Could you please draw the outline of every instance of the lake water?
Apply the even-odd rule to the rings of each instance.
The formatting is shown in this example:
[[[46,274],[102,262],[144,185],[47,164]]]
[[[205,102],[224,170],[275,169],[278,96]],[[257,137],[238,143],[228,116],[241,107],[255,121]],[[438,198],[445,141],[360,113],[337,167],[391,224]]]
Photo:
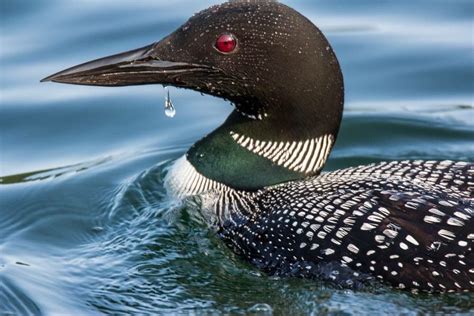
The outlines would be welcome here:
[[[164,313],[175,311],[190,313],[226,313],[323,314],[354,315],[380,313],[414,315],[439,311],[454,313],[474,313],[474,296],[470,294],[437,296],[415,295],[386,288],[357,292],[338,289],[318,282],[298,279],[278,279],[267,276],[235,256],[207,228],[196,207],[183,205],[167,197],[162,186],[166,166],[185,153],[188,147],[223,121],[232,108],[224,101],[190,91],[169,89],[178,113],[174,119],[166,117],[163,110],[164,92],[160,86],[113,88],[85,87],[38,83],[40,79],[57,71],[88,60],[145,45],[158,40],[179,26],[195,12],[217,2],[184,0],[164,1],[117,1],[1,0],[0,77],[0,313],[37,314]],[[474,2],[470,0],[369,1],[295,0],[290,3],[320,27],[330,40],[339,58],[345,76],[347,104],[341,133],[326,170],[385,160],[416,159],[446,159],[474,161],[474,92],[473,33]]]

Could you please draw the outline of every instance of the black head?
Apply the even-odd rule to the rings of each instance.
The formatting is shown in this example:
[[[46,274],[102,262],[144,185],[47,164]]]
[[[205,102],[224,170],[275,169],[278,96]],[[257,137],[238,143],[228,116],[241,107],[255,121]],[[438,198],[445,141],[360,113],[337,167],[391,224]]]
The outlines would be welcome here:
[[[237,110],[219,130],[236,135],[244,135],[263,142],[281,142],[304,141],[327,135],[336,137],[341,119],[343,104],[343,79],[336,56],[322,33],[308,19],[289,7],[274,1],[238,0],[214,6],[195,15],[177,30],[159,42],[140,49],[104,58],[74,67],[44,79],[48,81],[89,85],[117,86],[147,84],[161,84],[187,88],[223,98],[232,102]],[[269,182],[288,180],[317,172],[319,170],[301,170],[278,178]]]

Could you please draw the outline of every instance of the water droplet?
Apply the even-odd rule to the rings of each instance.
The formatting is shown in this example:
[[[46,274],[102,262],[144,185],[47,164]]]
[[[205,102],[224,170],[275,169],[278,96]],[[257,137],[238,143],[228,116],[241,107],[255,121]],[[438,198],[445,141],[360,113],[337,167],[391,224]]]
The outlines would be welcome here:
[[[259,303],[261,304],[256,304],[248,309],[247,311],[250,313],[253,313],[261,315],[271,315],[273,314],[273,310],[271,306],[267,304],[263,303]]]
[[[176,111],[174,106],[170,98],[170,93],[168,88],[166,86],[165,89],[165,94],[166,92],[165,100],[165,105],[164,103],[165,110],[165,115],[170,118],[172,118],[176,115]]]
[[[92,227],[92,231],[96,232],[98,233],[103,231],[104,229],[103,227],[99,226],[94,226],[96,227]]]

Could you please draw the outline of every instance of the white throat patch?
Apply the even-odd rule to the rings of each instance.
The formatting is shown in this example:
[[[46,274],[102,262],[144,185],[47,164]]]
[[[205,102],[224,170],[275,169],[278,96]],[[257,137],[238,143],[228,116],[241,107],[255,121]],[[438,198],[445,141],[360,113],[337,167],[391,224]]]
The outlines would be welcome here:
[[[180,198],[199,194],[211,191],[218,191],[229,190],[230,188],[223,184],[210,179],[199,173],[188,161],[184,155],[174,163],[169,170],[165,179],[165,184],[170,193]]]
[[[286,142],[266,141],[256,140],[246,136],[231,131],[231,136],[239,145],[260,156],[268,159],[280,166],[284,167],[297,172],[308,173],[314,173],[321,169],[327,159],[334,142],[334,137],[331,135],[325,135],[318,138],[301,141]]]
[[[176,161],[170,168],[164,180],[168,193],[177,198],[181,199],[192,196],[198,195],[201,197],[202,209],[208,211],[203,213],[206,217],[212,226],[218,222],[223,223],[227,220],[233,221],[232,214],[241,216],[243,211],[250,213],[254,209],[253,205],[248,203],[248,199],[255,194],[235,190],[223,184],[210,179],[200,174],[184,156]]]

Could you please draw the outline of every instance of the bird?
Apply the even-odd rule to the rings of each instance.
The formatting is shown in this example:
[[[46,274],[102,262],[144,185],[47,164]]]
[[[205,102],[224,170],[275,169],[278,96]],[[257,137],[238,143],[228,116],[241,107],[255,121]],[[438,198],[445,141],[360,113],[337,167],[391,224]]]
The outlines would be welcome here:
[[[378,284],[406,291],[441,293],[474,291],[474,163],[459,161],[428,161],[416,160],[383,162],[326,172],[322,170],[337,139],[344,107],[344,81],[340,65],[332,47],[320,30],[302,14],[278,1],[264,0],[234,0],[215,5],[196,14],[172,33],[156,43],[137,49],[88,62],[57,73],[42,80],[61,83],[102,86],[121,86],[153,84],[189,89],[224,99],[233,105],[234,109],[223,124],[197,142],[168,169],[166,185],[171,195],[182,198],[197,197],[216,234],[236,253],[270,275],[309,278],[326,281],[338,286],[351,288],[357,285]]]

